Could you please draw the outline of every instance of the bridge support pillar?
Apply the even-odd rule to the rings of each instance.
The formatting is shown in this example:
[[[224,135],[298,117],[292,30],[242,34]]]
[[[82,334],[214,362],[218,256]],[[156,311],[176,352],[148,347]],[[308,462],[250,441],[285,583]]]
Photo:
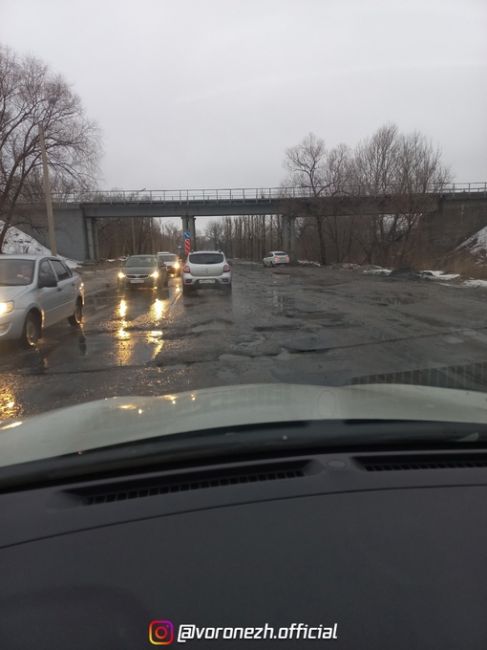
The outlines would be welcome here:
[[[92,220],[93,239],[94,247],[94,251],[95,261],[100,259],[100,249],[99,245],[98,228],[97,221],[94,217]]]
[[[195,218],[193,215],[191,218],[190,216],[190,226],[191,238],[192,250],[195,251],[197,250],[196,229]]]
[[[87,252],[87,260],[91,261],[95,261],[96,259],[95,222],[95,218],[86,218],[85,221]]]
[[[185,238],[184,235],[185,231],[190,233],[191,243],[191,250],[194,251],[196,250],[196,236],[195,217],[186,215],[182,217],[183,242]]]
[[[283,215],[283,247],[285,251],[289,254],[291,263],[296,262],[296,253],[297,255],[296,246],[296,217],[291,215]]]

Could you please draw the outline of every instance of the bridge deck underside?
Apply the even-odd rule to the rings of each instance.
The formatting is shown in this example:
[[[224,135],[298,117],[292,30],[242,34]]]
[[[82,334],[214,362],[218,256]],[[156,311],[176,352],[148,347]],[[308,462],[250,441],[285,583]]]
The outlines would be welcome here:
[[[329,215],[374,214],[402,211],[432,212],[438,209],[439,195],[422,195],[421,196],[405,197],[388,196],[380,197],[328,197],[316,200],[294,198],[286,199],[256,199],[169,201],[125,202],[105,202],[80,204],[85,216],[94,218],[147,216],[152,217],[217,216],[259,214],[308,214],[316,210],[324,216]]]

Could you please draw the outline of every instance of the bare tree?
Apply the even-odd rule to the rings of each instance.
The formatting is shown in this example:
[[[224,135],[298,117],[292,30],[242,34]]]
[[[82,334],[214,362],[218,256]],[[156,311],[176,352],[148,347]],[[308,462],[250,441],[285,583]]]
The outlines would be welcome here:
[[[72,92],[68,85],[60,76],[52,74],[42,62],[33,58],[20,58],[4,47],[0,47],[0,218],[3,222],[0,233],[0,251],[12,221],[17,203],[24,197],[30,199],[39,189],[41,154],[39,135],[39,124],[44,128],[46,146],[54,187],[84,188],[93,185],[99,151],[99,136],[97,126],[85,117],[80,98]]]
[[[289,171],[289,178],[285,185],[308,191],[310,199],[306,216],[313,217],[319,242],[319,250],[321,262],[326,264],[326,244],[323,226],[324,215],[320,212],[320,203],[317,199],[323,196],[328,186],[325,173],[326,149],[324,141],[312,133],[310,133],[297,145],[286,150],[284,166]]]
[[[288,184],[305,191],[309,198],[304,211],[302,200],[295,209],[305,221],[300,224],[307,226],[301,229],[301,235],[311,236],[310,217],[314,225],[314,230],[318,240],[320,261],[325,264],[332,256],[337,260],[341,260],[348,254],[350,235],[347,222],[339,218],[341,208],[339,199],[333,201],[334,210],[332,214],[323,211],[323,197],[333,198],[351,193],[353,176],[350,149],[344,144],[340,144],[331,150],[327,150],[323,140],[311,133],[299,145],[286,150],[285,165],[289,173]]]
[[[221,220],[214,220],[209,222],[206,229],[206,235],[211,242],[211,245],[216,249],[220,249],[224,247],[224,226]]]
[[[442,163],[440,150],[434,148],[424,135],[417,132],[406,135],[400,134],[396,125],[389,124],[382,127],[370,138],[360,143],[355,152],[351,167],[352,183],[361,195],[387,195],[392,198],[393,210],[390,215],[381,214],[363,217],[362,225],[356,227],[355,238],[366,256],[363,261],[387,264],[403,265],[411,262],[419,236],[418,231],[422,216],[420,206],[422,194],[431,191],[439,191],[450,179],[450,172]]]

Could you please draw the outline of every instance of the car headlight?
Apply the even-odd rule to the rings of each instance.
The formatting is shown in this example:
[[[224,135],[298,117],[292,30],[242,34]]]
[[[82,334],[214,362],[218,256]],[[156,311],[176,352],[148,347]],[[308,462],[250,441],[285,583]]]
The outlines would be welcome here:
[[[175,262],[174,267],[174,269],[178,270],[180,268],[180,264],[179,262]]]
[[[124,273],[120,271],[119,273],[118,271],[118,277],[119,279],[123,279],[125,278],[125,274]]]
[[[157,271],[155,271],[150,274],[152,278],[157,279],[159,276],[159,271],[155,270]]]
[[[7,302],[0,302],[0,316],[2,316],[9,313],[13,311],[14,307],[14,303],[13,301],[9,301]]]

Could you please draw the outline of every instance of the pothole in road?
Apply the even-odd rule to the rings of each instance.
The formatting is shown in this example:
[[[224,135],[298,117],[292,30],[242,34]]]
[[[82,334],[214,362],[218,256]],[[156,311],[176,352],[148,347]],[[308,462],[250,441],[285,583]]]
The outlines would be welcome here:
[[[255,326],[253,329],[258,332],[263,332],[284,331],[289,331],[298,330],[302,328],[297,324],[288,324],[290,325],[282,324],[284,325],[266,326]]]
[[[421,296],[415,295],[408,293],[403,294],[396,294],[389,296],[381,296],[377,299],[375,304],[382,306],[405,305],[414,304],[420,302],[422,298]]]
[[[319,310],[291,310],[293,311],[288,311],[284,314],[287,318],[307,320],[318,320],[322,326],[327,327],[347,325],[352,321],[347,322],[346,315],[341,313],[330,313],[329,311]]]
[[[247,342],[237,344],[230,347],[229,352],[231,354],[255,358],[260,357],[277,356],[281,349],[279,345],[271,341],[256,341],[251,343]]]
[[[191,327],[191,331],[196,334],[208,332],[217,332],[225,330],[234,323],[232,321],[224,319],[205,321]]]
[[[218,359],[219,362],[238,363],[240,363],[246,359],[247,357],[243,355],[228,353],[224,353],[219,356]]]
[[[185,350],[163,351],[157,355],[154,361],[155,365],[165,367],[179,365],[187,365],[204,362],[213,362],[218,359],[220,352],[219,350],[202,349],[196,350],[190,349],[192,350]]]
[[[285,353],[286,351],[291,359],[293,355],[302,354],[324,354],[329,352],[332,348],[309,347],[297,348],[284,348]]]
[[[292,353],[322,353],[327,352],[330,348],[330,341],[318,336],[310,335],[301,337],[297,336],[291,339],[288,339],[281,342],[282,349]]]

